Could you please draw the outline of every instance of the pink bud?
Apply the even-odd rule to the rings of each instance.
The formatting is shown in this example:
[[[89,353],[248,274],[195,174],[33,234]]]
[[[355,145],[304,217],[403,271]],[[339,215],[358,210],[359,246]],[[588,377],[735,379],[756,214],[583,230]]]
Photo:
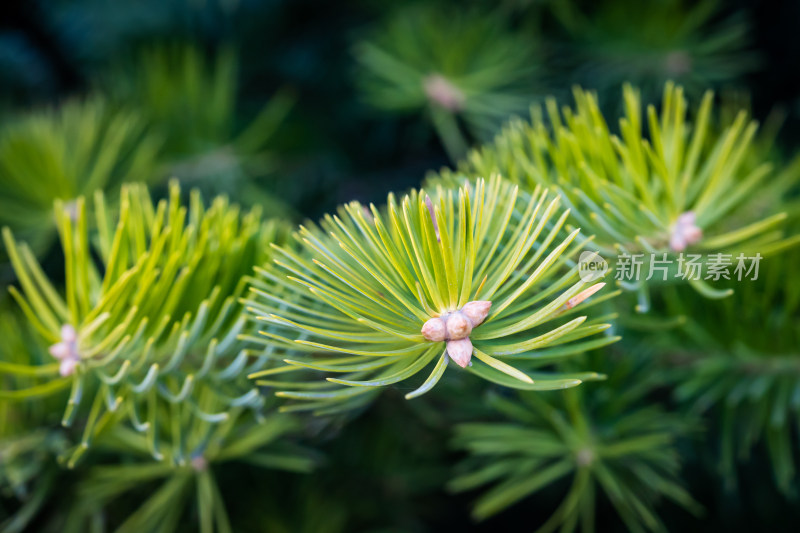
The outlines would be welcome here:
[[[684,251],[687,245],[686,239],[681,235],[673,234],[670,238],[670,247],[673,251],[680,252]]]
[[[678,216],[677,223],[686,226],[690,225],[694,225],[696,221],[696,215],[694,211],[687,211]]]
[[[55,358],[60,360],[64,360],[70,357],[72,351],[70,346],[71,345],[65,342],[59,342],[49,347],[49,353]]]
[[[191,458],[191,465],[194,470],[198,472],[202,472],[208,469],[208,461],[201,455],[197,455]]]
[[[472,328],[474,328],[481,324],[486,318],[492,305],[492,301],[472,301],[464,305],[461,310],[461,313],[470,321]]]
[[[54,344],[49,347],[49,352],[52,356],[60,361],[59,369],[61,376],[68,376],[72,374],[79,363],[81,359],[77,346],[77,334],[74,327],[70,325],[63,325],[61,329],[61,342]]]
[[[447,317],[446,325],[447,333],[447,340],[459,340],[469,336],[472,330],[472,326],[466,317],[460,312],[455,312]]]
[[[684,234],[686,238],[687,242],[692,243],[699,241],[702,236],[702,230],[696,226],[692,226],[685,229]]]
[[[449,111],[458,111],[463,109],[466,98],[463,92],[445,77],[439,74],[432,74],[423,79],[423,88],[428,99],[433,103]]]
[[[470,363],[473,347],[470,339],[468,337],[461,339],[448,341],[446,345],[448,356],[460,366],[465,369]]]
[[[75,343],[77,340],[77,334],[75,329],[72,325],[66,324],[61,327],[61,337],[63,342],[70,343]]]
[[[671,248],[675,251],[680,252],[686,249],[686,247],[699,241],[702,237],[702,230],[696,224],[696,214],[692,211],[687,211],[679,216],[671,229],[671,233],[669,243]]]
[[[59,368],[60,376],[65,377],[72,375],[79,361],[69,358],[71,359],[65,359],[60,362]]]
[[[437,318],[432,318],[425,322],[421,330],[423,337],[429,341],[436,342],[444,341],[446,337],[446,327],[445,322],[442,318],[436,317]]]

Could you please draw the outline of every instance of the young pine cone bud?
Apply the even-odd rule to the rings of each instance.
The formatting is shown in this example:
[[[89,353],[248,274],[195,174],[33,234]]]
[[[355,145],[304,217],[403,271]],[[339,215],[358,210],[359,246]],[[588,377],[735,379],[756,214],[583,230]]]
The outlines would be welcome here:
[[[74,327],[70,325],[63,325],[61,331],[61,341],[50,346],[49,352],[52,356],[60,361],[59,371],[61,376],[64,377],[72,375],[79,364],[81,359],[77,346],[77,333]]]
[[[459,311],[450,314],[447,318],[446,323],[447,339],[452,340],[456,340],[463,339],[469,336],[472,330],[472,326],[469,320]]]
[[[671,229],[671,234],[669,243],[671,248],[675,251],[680,252],[686,249],[687,246],[694,244],[702,238],[702,230],[696,224],[696,214],[692,211],[687,211],[679,216],[677,220]]]
[[[472,328],[474,328],[481,324],[486,318],[492,305],[492,301],[474,301],[466,303],[462,308],[461,312],[470,322]]]
[[[490,301],[473,301],[467,303],[459,310],[429,319],[423,326],[421,332],[426,340],[434,342],[468,339],[473,329],[482,323],[486,318],[492,305]]]
[[[439,317],[435,317],[426,321],[422,328],[421,333],[428,341],[437,342],[444,341],[446,338],[446,327],[445,320]]]
[[[473,347],[470,339],[468,338],[447,341],[446,349],[449,357],[463,368],[466,368],[470,363]]]

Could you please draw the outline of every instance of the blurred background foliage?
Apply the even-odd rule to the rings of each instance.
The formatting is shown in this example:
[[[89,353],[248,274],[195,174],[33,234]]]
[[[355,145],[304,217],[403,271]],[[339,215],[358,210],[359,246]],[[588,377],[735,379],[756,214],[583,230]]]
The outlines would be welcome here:
[[[778,176],[796,173],[795,148],[800,140],[800,83],[795,73],[800,43],[795,37],[800,5],[792,1],[585,0],[419,1],[349,0],[337,3],[306,0],[13,0],[0,6],[0,223],[29,245],[48,278],[64,278],[52,206],[101,189],[112,199],[126,180],[150,183],[155,197],[165,197],[171,177],[209,197],[222,192],[244,206],[261,205],[265,215],[295,222],[317,218],[350,200],[381,203],[388,193],[418,186],[427,171],[456,165],[469,148],[492,140],[507,120],[552,96],[567,104],[574,84],[597,92],[599,106],[611,125],[623,109],[621,85],[627,81],[640,89],[642,102],[657,104],[667,79],[682,85],[692,103],[713,88],[725,124],[743,107],[763,125],[744,166],[770,163]],[[794,253],[761,275],[770,277],[723,302],[683,298],[680,287],[653,294],[652,316],[620,324],[624,341],[587,357],[609,380],[549,394],[515,393],[448,371],[434,392],[410,403],[402,399],[414,386],[393,385],[366,408],[332,418],[269,416],[266,428],[253,431],[249,415],[221,428],[214,457],[178,468],[147,461],[140,442],[121,433],[99,441],[99,454],[67,471],[57,461],[81,435],[59,425],[68,390],[31,402],[0,402],[0,531],[218,530],[295,532],[384,531],[530,531],[540,526],[618,531],[637,529],[787,530],[800,519],[797,469],[799,393],[797,375],[798,287]],[[3,291],[0,297],[0,390],[26,389],[39,381],[8,369],[53,362]],[[0,252],[0,281],[7,286],[14,278],[5,247]],[[798,190],[784,208],[796,233]],[[520,438],[497,448],[499,428]],[[527,445],[541,440],[550,446],[546,454]],[[549,475],[524,477],[544,465]]]
[[[442,73],[464,95],[464,112],[457,124],[468,141],[485,140],[511,111],[527,116],[527,104],[549,94],[566,101],[573,84],[602,91],[605,109],[620,110],[619,86],[624,80],[643,88],[643,101],[656,101],[667,78],[685,86],[693,98],[707,89],[736,89],[750,94],[755,117],[762,120],[775,108],[786,112],[780,140],[787,143],[799,135],[798,83],[788,68],[800,45],[788,38],[800,7],[789,1],[765,7],[756,2],[693,2],[662,0],[647,3],[606,0],[599,2],[522,1],[474,2],[468,7],[451,1],[417,2],[355,0],[341,3],[238,0],[109,2],[104,0],[38,1],[6,4],[0,24],[0,108],[4,114],[63,102],[69,96],[110,91],[129,104],[143,105],[142,118],[159,118],[168,130],[179,112],[193,128],[181,142],[168,138],[168,161],[232,141],[254,124],[259,112],[278,95],[282,108],[295,101],[271,138],[251,138],[247,148],[258,151],[253,172],[273,174],[269,188],[304,215],[317,216],[348,200],[380,201],[386,192],[418,184],[420,172],[449,163],[421,86],[404,77],[398,85],[376,75],[382,60],[364,52],[382,50],[382,58],[424,75]],[[167,109],[192,77],[201,79],[178,108]],[[199,54],[194,63],[171,69],[189,47]],[[186,114],[186,107],[215,91],[216,99]],[[169,83],[155,100],[153,85]],[[242,171],[239,166],[227,161],[227,172]],[[270,151],[276,160],[267,166],[263,160]],[[516,52],[493,61],[511,46]],[[214,70],[229,70],[214,81]],[[208,124],[219,126],[209,139]],[[413,20],[415,31],[401,31]]]

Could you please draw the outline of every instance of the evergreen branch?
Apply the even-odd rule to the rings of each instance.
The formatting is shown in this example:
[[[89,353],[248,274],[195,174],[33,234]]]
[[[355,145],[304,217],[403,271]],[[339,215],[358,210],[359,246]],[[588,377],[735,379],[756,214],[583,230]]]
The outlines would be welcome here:
[[[298,345],[298,354],[285,361],[292,369],[272,369],[252,375],[277,388],[277,396],[307,402],[311,408],[372,398],[368,391],[407,380],[437,361],[428,381],[406,397],[415,397],[433,388],[450,360],[467,367],[473,353],[478,357],[472,369],[481,376],[484,367],[507,377],[503,384],[524,388],[548,389],[579,384],[580,380],[539,374],[535,382],[523,371],[501,360],[509,354],[546,354],[548,347],[595,335],[607,327],[564,313],[593,294],[602,284],[586,290],[575,269],[564,266],[581,248],[568,246],[578,233],[556,238],[565,219],[557,210],[558,199],[542,188],[523,199],[515,187],[497,177],[456,188],[437,187],[428,192],[413,191],[399,200],[391,194],[384,211],[351,202],[319,224],[303,226],[295,235],[299,248],[280,247],[280,257],[255,280],[246,306],[255,317],[273,328],[262,341]],[[325,382],[307,381],[304,376],[315,371],[337,373]],[[515,364],[526,361],[519,356]]]
[[[262,369],[270,359],[270,346],[256,352],[245,350],[249,343],[235,338],[246,330],[236,300],[244,291],[242,279],[254,265],[262,265],[273,242],[281,242],[284,233],[279,223],[262,221],[259,210],[243,214],[223,197],[216,198],[207,209],[196,191],[192,193],[189,208],[181,204],[179,186],[171,185],[169,199],[153,204],[145,187],[133,184],[122,186],[119,215],[112,215],[105,207],[104,194],[98,193],[94,199],[97,233],[90,230],[87,202],[81,196],[73,206],[56,205],[56,217],[65,257],[66,287],[60,294],[42,273],[26,245],[17,243],[7,228],[2,233],[22,290],[13,292],[29,320],[38,327],[57,362],[61,378],[53,376],[53,365],[3,365],[3,371],[36,377],[35,385],[1,393],[9,397],[40,396],[71,384],[73,389],[64,415],[64,425],[72,425],[88,399],[92,406],[86,418],[80,417],[84,437],[68,462],[72,465],[95,438],[129,412],[134,428],[146,434],[153,456],[162,457],[161,438],[176,449],[169,455],[178,458],[186,456],[182,417],[195,416],[205,425],[225,421],[228,411],[244,404],[257,411],[263,403],[246,379],[245,364],[252,364],[250,371]],[[164,425],[159,420],[180,406],[180,418]],[[198,403],[199,394],[214,399]],[[164,431],[176,423],[177,431]]]

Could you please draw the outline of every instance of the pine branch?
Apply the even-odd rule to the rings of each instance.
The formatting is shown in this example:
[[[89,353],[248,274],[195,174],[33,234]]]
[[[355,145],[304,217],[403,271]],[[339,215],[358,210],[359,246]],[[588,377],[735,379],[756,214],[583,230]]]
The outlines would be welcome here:
[[[602,101],[617,102],[614,94],[623,83],[630,83],[639,87],[649,99],[657,96],[666,81],[674,81],[683,85],[691,95],[700,95],[706,88],[728,85],[758,66],[758,54],[751,49],[750,24],[743,12],[728,14],[724,4],[715,0],[692,2],[669,0],[645,4],[632,0],[603,0],[582,6],[571,0],[552,5],[554,15],[565,31],[565,39],[556,45],[564,73],[571,79],[598,89]]]
[[[27,114],[4,124],[0,132],[0,222],[8,225],[37,251],[46,248],[54,234],[52,211],[54,200],[60,200],[69,205],[79,196],[93,193],[97,189],[116,192],[121,182],[154,178],[160,141],[137,114],[127,109],[115,109],[100,98],[83,101],[68,102],[59,108]]]
[[[27,245],[17,243],[6,227],[3,236],[21,287],[9,289],[30,323],[48,345],[56,363],[7,369],[12,374],[35,374],[39,384],[20,390],[0,390],[1,397],[16,399],[48,395],[51,383],[72,387],[62,421],[65,426],[80,424],[83,436],[67,463],[73,466],[97,436],[124,420],[145,436],[150,453],[158,459],[168,456],[180,464],[188,460],[184,425],[197,418],[209,428],[228,419],[232,408],[260,408],[264,401],[244,376],[265,367],[274,347],[251,349],[238,335],[249,332],[238,301],[244,290],[244,276],[267,259],[270,244],[282,241],[284,233],[279,223],[262,221],[259,210],[243,213],[223,197],[217,197],[207,209],[195,190],[188,207],[181,204],[179,186],[171,185],[169,199],[153,204],[144,185],[126,185],[122,188],[119,215],[110,213],[103,193],[97,192],[92,203],[95,230],[91,230],[87,204],[82,196],[72,205],[58,204],[55,212],[65,258],[66,285],[62,293],[47,279]],[[169,451],[158,442],[161,438],[167,440]]]
[[[416,190],[398,200],[390,194],[385,210],[349,203],[317,225],[302,226],[295,236],[300,249],[279,246],[274,266],[263,270],[253,283],[247,309],[274,330],[263,332],[264,342],[300,352],[285,361],[289,365],[251,374],[262,384],[276,387],[278,396],[301,402],[286,409],[342,410],[368,400],[378,388],[402,382],[433,365],[426,382],[405,396],[410,399],[429,391],[438,382],[451,359],[480,377],[510,387],[541,390],[574,386],[595,374],[565,375],[523,372],[517,366],[532,369],[592,347],[616,341],[616,337],[590,338],[608,329],[607,316],[576,316],[591,305],[615,295],[600,295],[589,304],[579,305],[604,284],[591,285],[579,279],[573,259],[580,249],[576,230],[566,236],[561,233],[568,213],[559,210],[559,199],[543,188],[523,199],[509,183],[497,178],[457,188],[436,188],[428,192]],[[325,381],[303,380],[309,370],[334,375]],[[300,381],[286,380],[294,375],[301,375]]]
[[[458,468],[459,473],[448,485],[452,491],[464,491],[491,485],[478,499],[473,510],[473,518],[483,520],[563,480],[568,481],[568,489],[552,515],[543,523],[536,517],[530,517],[541,524],[538,531],[594,531],[597,510],[607,499],[630,531],[665,531],[664,526],[655,511],[659,500],[670,500],[695,512],[699,507],[679,482],[680,462],[675,441],[687,433],[691,425],[677,415],[664,412],[657,404],[643,405],[653,390],[652,367],[626,363],[617,360],[611,367],[608,380],[542,396],[520,391],[513,399],[499,394],[490,395],[488,402],[500,415],[503,421],[464,423],[456,427],[453,446],[470,454]],[[602,351],[604,360],[610,355]]]
[[[737,288],[734,296],[724,301],[697,303],[690,308],[673,294],[668,300],[670,313],[691,315],[681,332],[681,356],[674,356],[675,349],[663,346],[661,350],[675,369],[675,397],[696,412],[704,413],[718,425],[720,434],[713,442],[719,446],[720,467],[729,485],[736,484],[736,463],[747,458],[758,443],[765,443],[777,485],[784,492],[790,491],[797,472],[793,451],[797,444],[797,432],[800,428],[793,413],[800,407],[800,358],[797,350],[800,328],[800,283],[796,282],[797,251],[765,260],[757,280],[728,284]]]
[[[649,104],[644,117],[638,91],[628,85],[624,88],[625,114],[619,121],[621,135],[614,135],[601,113],[595,94],[575,88],[576,108],[559,111],[555,100],[547,100],[546,114],[538,107],[533,108],[531,124],[513,120],[493,143],[471,153],[456,174],[444,170],[440,179],[449,184],[461,176],[483,176],[499,173],[529,192],[540,186],[553,186],[571,212],[570,224],[580,227],[585,235],[595,235],[588,247],[597,251],[614,266],[618,256],[641,254],[646,274],[651,257],[677,264],[680,252],[700,253],[704,264],[715,253],[738,253],[770,255],[800,242],[798,238],[785,238],[781,229],[787,213],[773,213],[773,205],[800,177],[797,164],[776,175],[770,164],[752,152],[764,148],[753,146],[758,124],[748,120],[744,111],[717,133],[712,124],[712,93],[707,92],[693,122],[687,122],[687,104],[682,87],[666,84],[660,114]],[[729,295],[729,291],[717,291],[703,281],[689,283],[705,296],[717,297]],[[642,293],[642,310],[647,307],[649,281],[640,278],[628,285]]]
[[[197,46],[186,45],[162,46],[144,49],[133,64],[127,64],[107,76],[109,91],[118,100],[135,109],[164,141],[163,156],[169,175],[215,194],[230,194],[250,205],[260,204],[272,212],[286,211],[286,206],[254,183],[274,172],[279,158],[273,147],[280,129],[293,106],[294,98],[286,91],[279,91],[242,126],[237,118],[239,61],[233,48],[223,48],[209,57]]]
[[[355,57],[360,67],[359,75],[356,80],[367,102],[378,109],[394,113],[426,112],[453,162],[464,156],[469,145],[468,137],[488,140],[508,117],[527,108],[533,91],[533,81],[536,77],[537,45],[530,37],[512,31],[500,15],[476,10],[448,10],[438,6],[411,6],[389,16],[385,22],[376,25],[370,36],[355,46]],[[458,118],[463,119],[469,134],[463,133]]]

